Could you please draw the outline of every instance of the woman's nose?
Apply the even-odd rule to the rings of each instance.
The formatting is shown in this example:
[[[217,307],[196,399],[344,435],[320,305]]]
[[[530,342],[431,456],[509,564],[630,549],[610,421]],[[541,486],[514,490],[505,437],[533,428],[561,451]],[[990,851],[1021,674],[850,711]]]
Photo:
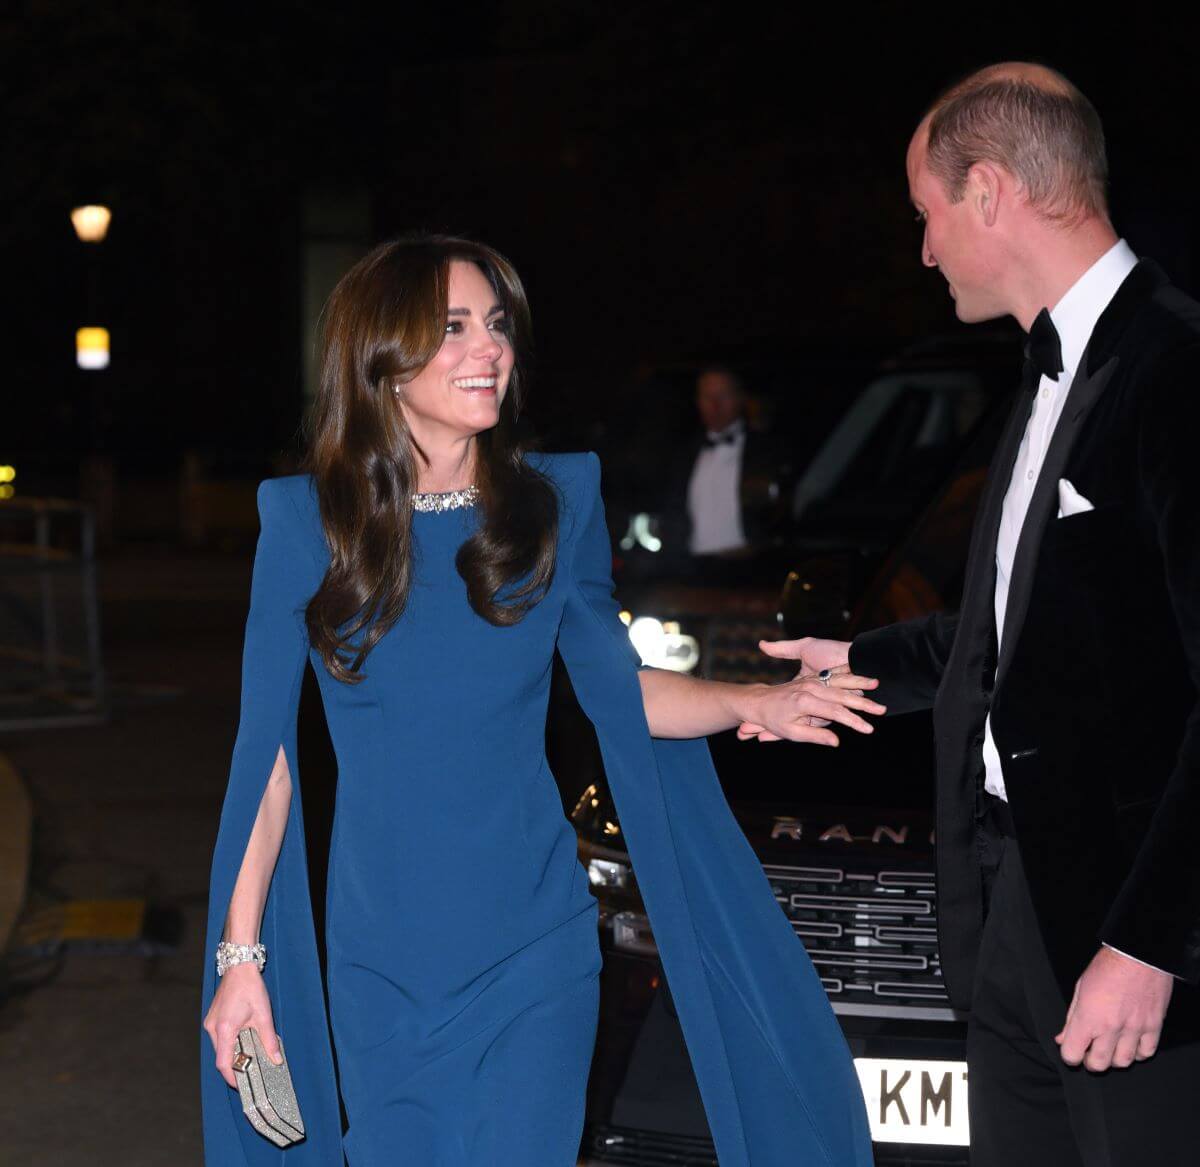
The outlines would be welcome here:
[[[489,331],[480,337],[475,346],[473,355],[482,360],[494,360],[498,358],[502,350],[500,343],[492,333]]]

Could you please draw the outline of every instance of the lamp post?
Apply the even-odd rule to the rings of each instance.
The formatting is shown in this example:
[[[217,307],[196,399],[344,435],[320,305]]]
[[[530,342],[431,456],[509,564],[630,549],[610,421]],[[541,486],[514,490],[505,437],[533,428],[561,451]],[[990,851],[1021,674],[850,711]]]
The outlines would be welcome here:
[[[110,330],[97,322],[99,301],[98,284],[100,246],[107,236],[112,219],[112,210],[104,204],[85,204],[72,208],[70,218],[75,232],[85,251],[87,320],[76,331],[76,366],[88,376],[89,450],[80,467],[81,479],[80,484],[81,496],[93,506],[99,539],[106,543],[111,533],[114,499],[114,469],[111,457],[104,455],[104,391],[107,387],[107,377],[96,375],[110,366]]]
[[[88,253],[86,257],[86,301],[87,321],[76,332],[76,364],[79,369],[87,371],[100,371],[108,368],[110,361],[110,330],[97,324],[97,271],[98,247],[106,238],[112,219],[112,210],[105,204],[83,204],[72,209],[69,216],[76,234]],[[102,445],[100,384],[93,379],[89,384],[90,430],[90,443],[94,455]]]

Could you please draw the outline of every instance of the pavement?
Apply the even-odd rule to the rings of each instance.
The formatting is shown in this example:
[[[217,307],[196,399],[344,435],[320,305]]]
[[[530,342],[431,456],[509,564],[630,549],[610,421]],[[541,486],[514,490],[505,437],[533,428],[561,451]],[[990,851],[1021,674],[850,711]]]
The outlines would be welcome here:
[[[141,900],[179,914],[184,928],[178,946],[147,951],[70,948],[59,959],[10,959],[11,994],[0,997],[0,1167],[200,1167],[202,1160],[198,1090],[199,981],[209,860],[236,727],[241,639],[249,581],[249,556],[188,556],[151,552],[115,556],[100,564],[103,639],[113,690],[113,715],[107,725],[28,731],[0,736],[0,926],[6,934],[22,898],[24,921],[57,905],[88,900]]]
[[[0,753],[0,952],[6,947],[26,898],[32,843],[32,805],[26,788],[14,766],[4,755]]]

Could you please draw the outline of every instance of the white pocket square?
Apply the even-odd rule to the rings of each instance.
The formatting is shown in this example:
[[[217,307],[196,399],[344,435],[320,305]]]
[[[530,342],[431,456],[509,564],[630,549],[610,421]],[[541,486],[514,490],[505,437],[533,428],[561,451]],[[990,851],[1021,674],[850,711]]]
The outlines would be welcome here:
[[[1064,478],[1059,480],[1059,507],[1058,518],[1064,518],[1094,510],[1094,505],[1085,497],[1080,494],[1069,480]]]

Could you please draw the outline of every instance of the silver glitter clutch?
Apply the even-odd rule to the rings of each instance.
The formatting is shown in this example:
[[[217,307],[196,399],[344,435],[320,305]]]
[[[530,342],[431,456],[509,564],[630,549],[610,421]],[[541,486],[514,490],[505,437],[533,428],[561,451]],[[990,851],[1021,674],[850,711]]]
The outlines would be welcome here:
[[[305,1131],[281,1039],[279,1048],[284,1060],[280,1065],[274,1064],[266,1053],[255,1029],[248,1027],[239,1032],[233,1065],[244,1112],[256,1131],[280,1147],[287,1147],[305,1138]]]

